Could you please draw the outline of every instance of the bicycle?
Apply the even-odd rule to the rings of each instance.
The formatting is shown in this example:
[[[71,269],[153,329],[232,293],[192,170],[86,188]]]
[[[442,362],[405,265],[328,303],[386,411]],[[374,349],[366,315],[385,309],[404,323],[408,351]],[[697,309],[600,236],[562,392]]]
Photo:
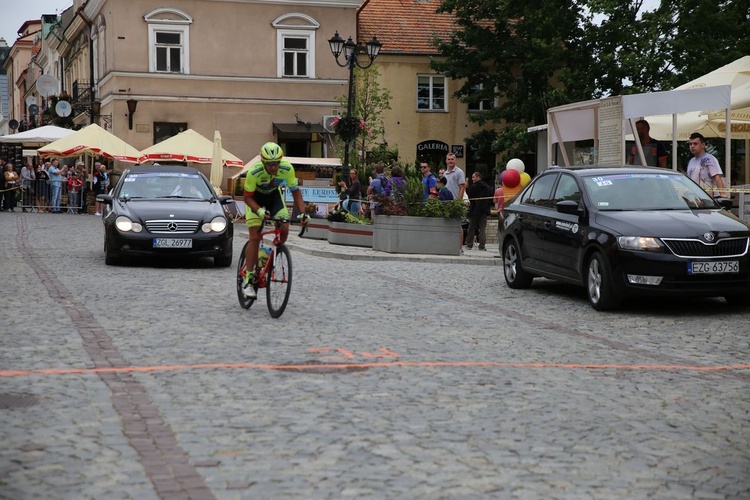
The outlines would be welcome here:
[[[287,305],[291,291],[292,279],[292,263],[291,254],[288,248],[280,242],[282,224],[290,222],[285,218],[275,218],[269,220],[274,222],[274,229],[265,231],[261,230],[259,248],[263,243],[263,236],[273,234],[274,236],[269,255],[261,268],[257,262],[252,284],[257,296],[258,289],[266,288],[267,307],[272,318],[277,318],[282,315]],[[249,241],[244,244],[238,263],[237,272],[237,293],[240,304],[244,309],[249,309],[256,299],[245,297],[243,290],[244,278],[246,274],[246,251]],[[299,236],[303,235],[307,226],[303,226]]]

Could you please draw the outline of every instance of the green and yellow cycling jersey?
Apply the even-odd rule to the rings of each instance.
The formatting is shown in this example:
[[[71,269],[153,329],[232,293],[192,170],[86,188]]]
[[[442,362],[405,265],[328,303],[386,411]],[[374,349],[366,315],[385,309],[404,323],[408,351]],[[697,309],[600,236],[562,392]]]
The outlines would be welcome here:
[[[298,190],[298,184],[293,165],[286,160],[282,160],[279,165],[279,169],[276,175],[272,176],[265,169],[262,161],[253,164],[248,171],[244,186],[244,191],[252,193],[256,192],[267,194],[276,190],[285,185],[292,191]]]

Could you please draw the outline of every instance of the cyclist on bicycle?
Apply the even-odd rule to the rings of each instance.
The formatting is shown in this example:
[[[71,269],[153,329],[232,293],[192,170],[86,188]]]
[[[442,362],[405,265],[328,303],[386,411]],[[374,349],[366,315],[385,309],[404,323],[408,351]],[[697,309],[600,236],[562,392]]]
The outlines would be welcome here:
[[[309,217],[305,212],[304,202],[298,184],[293,165],[283,158],[283,152],[280,146],[273,142],[268,142],[262,146],[260,155],[262,160],[251,166],[247,174],[244,187],[244,196],[246,222],[249,232],[249,241],[246,252],[246,273],[243,289],[245,296],[249,298],[256,298],[256,293],[252,285],[257,258],[263,223],[265,218],[289,218],[289,214],[281,193],[281,186],[285,185],[292,192],[294,204],[300,214],[300,221],[303,225],[307,224]],[[289,224],[285,223],[281,228],[281,243],[285,242],[288,236]]]

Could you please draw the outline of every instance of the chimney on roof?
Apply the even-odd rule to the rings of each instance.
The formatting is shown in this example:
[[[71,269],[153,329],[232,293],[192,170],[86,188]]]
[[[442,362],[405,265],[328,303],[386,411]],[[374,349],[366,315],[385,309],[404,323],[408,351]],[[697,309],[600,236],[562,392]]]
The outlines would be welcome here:
[[[7,48],[8,46],[6,40],[2,37],[0,37],[0,48]]]

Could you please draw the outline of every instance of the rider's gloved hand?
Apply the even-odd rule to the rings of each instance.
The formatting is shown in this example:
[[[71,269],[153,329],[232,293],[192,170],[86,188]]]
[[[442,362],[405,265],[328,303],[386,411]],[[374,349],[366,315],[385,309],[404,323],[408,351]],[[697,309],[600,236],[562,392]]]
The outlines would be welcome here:
[[[257,214],[259,218],[264,219],[266,218],[266,210],[262,207],[260,207],[257,211],[256,209],[256,214]]]
[[[310,217],[308,214],[304,213],[299,216],[300,225],[305,226],[309,223]]]

